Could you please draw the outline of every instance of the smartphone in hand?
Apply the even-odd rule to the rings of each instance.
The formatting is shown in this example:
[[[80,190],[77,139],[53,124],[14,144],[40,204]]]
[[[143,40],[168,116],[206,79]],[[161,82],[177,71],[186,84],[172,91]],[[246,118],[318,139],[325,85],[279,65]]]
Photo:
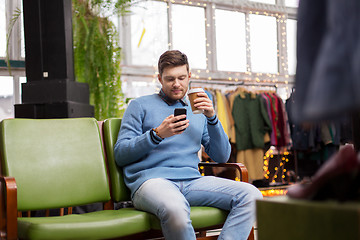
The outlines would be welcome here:
[[[174,116],[185,115],[187,114],[187,112],[186,108],[175,108],[174,112]],[[178,121],[177,122],[187,119],[186,118],[186,117],[182,119]]]

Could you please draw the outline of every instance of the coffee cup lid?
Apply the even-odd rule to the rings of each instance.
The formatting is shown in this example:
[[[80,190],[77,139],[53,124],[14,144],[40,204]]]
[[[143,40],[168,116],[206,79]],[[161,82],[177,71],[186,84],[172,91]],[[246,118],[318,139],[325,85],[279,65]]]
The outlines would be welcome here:
[[[189,90],[188,93],[189,94],[200,92],[204,92],[204,89],[200,88],[193,88]]]

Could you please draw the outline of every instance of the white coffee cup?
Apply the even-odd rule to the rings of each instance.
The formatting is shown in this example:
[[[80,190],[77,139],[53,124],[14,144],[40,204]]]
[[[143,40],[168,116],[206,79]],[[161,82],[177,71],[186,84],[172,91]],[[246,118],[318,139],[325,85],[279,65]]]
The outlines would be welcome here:
[[[201,92],[205,92],[204,89],[200,88],[193,88],[188,91],[188,95],[192,110],[193,113],[196,114],[204,113],[204,110],[203,109],[199,109],[194,106],[194,100],[198,97],[197,94],[197,93]]]

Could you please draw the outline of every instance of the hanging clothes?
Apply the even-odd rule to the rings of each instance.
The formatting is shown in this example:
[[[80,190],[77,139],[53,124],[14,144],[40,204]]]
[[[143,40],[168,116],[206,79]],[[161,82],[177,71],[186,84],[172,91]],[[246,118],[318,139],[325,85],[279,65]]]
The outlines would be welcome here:
[[[264,136],[267,132],[271,134],[272,127],[266,111],[261,101],[261,96],[253,93],[244,93],[236,96],[234,100],[232,113],[234,120],[235,124],[236,142],[236,146],[238,150],[243,150],[255,148],[264,148]]]
[[[205,92],[207,93],[209,97],[212,101],[215,112],[217,112],[217,100],[215,90],[211,88],[204,88]],[[211,95],[211,99],[210,97]]]
[[[288,117],[292,142],[292,149],[299,151],[315,152],[320,151],[322,147],[331,144],[338,146],[342,144],[348,143],[352,141],[349,137],[348,129],[351,128],[351,123],[349,122],[349,118],[343,117],[333,120],[316,122],[309,124],[299,123],[293,120],[293,116],[289,115]],[[286,101],[286,108],[288,112],[291,112],[294,106],[297,92],[294,92]]]
[[[204,89],[205,93],[207,94],[209,98],[212,102],[215,107],[215,105],[214,98],[212,93],[207,89]]]
[[[263,167],[264,167],[263,159],[264,157],[264,150],[261,148],[256,148],[254,149],[250,149],[238,151],[236,161],[239,163],[243,163],[246,167],[247,165],[249,181],[250,182],[257,180],[263,179],[264,173]]]
[[[224,102],[226,110],[227,116],[226,116],[228,120],[228,134],[229,140],[232,144],[233,143],[236,141],[235,137],[234,124],[234,120],[232,114],[232,109],[231,111],[230,106],[229,100],[228,98],[229,94],[224,94],[226,95],[223,95]]]
[[[246,90],[247,89],[239,87],[234,91],[227,94],[227,96],[229,107],[229,114],[232,120],[230,125],[229,128],[229,138],[231,142],[231,143],[236,144],[236,136],[235,125],[235,121],[233,115],[232,116],[233,106],[234,100],[237,95],[241,94],[243,95]]]
[[[265,95],[264,93],[261,93],[261,99],[265,108],[267,111],[270,123],[272,123],[272,116],[270,108],[270,104],[269,100]],[[266,133],[264,137],[264,141],[265,143],[269,142],[268,146],[273,145],[274,140],[272,140],[273,130],[271,133],[271,137],[269,133]]]
[[[289,114],[289,119],[290,133],[292,141],[292,147],[294,150],[301,151],[306,151],[315,148],[315,144],[312,139],[315,139],[315,132],[316,130],[314,126],[312,125],[305,126],[295,121],[293,115]],[[287,112],[292,112],[293,109],[295,104],[295,98],[296,100],[295,93],[296,95],[295,91],[286,101],[286,106]]]
[[[234,99],[232,113],[234,119],[235,127],[237,154],[237,162],[242,163],[247,167],[249,174],[249,178],[252,180],[259,180],[263,179],[263,168],[264,164],[263,160],[265,143],[264,139],[271,133],[272,127],[265,108],[263,104],[261,95],[257,95],[254,93],[248,93],[244,91],[238,94]]]
[[[277,103],[277,111],[278,119],[277,124],[276,126],[278,130],[277,141],[277,147],[281,147],[290,146],[291,144],[290,132],[288,122],[288,118],[284,103],[280,97],[275,93],[272,93],[272,94],[274,98]]]
[[[271,145],[276,146],[288,146],[291,141],[287,115],[284,103],[280,97],[273,91],[250,91],[242,86],[233,91],[228,91],[224,94],[220,89],[205,88],[206,92],[213,102],[215,110],[221,123],[234,149],[234,155],[237,162],[245,164],[248,170],[250,180],[262,180],[264,176],[263,168],[264,164],[264,153]]]
[[[216,90],[215,93],[216,93],[217,105],[217,114],[218,118],[221,123],[226,134],[229,136],[229,132],[228,130],[229,128],[227,108],[225,105],[226,104],[225,100],[226,100],[225,98],[220,91],[221,90]]]
[[[277,141],[279,133],[278,129],[277,128],[277,121],[278,117],[277,116],[277,112],[274,98],[269,94],[270,93],[265,92],[263,93],[263,97],[267,98],[268,102],[269,105],[267,109],[269,109],[267,113],[271,115],[271,123],[272,127],[271,138],[271,145],[276,146],[278,145],[278,141]]]

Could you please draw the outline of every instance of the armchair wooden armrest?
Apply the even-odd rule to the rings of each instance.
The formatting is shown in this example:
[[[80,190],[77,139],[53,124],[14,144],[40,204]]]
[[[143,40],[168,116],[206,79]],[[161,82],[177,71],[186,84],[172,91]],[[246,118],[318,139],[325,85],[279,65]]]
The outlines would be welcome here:
[[[17,188],[15,178],[11,177],[7,177],[1,176],[0,179],[1,198],[0,207],[0,235],[1,239],[17,239]]]
[[[247,169],[244,164],[240,163],[224,163],[206,162],[200,162],[199,165],[199,167],[217,167],[230,168],[234,169],[240,173],[240,181],[247,182],[248,182],[248,173]]]

